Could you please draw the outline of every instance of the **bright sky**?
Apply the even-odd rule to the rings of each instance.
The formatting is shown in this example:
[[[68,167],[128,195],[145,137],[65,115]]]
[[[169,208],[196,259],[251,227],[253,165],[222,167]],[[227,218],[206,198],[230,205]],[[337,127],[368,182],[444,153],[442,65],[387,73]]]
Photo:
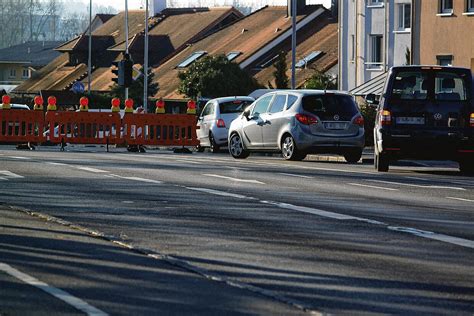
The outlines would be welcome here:
[[[125,6],[125,0],[92,0],[94,5],[94,3],[105,6],[112,6],[119,10],[124,10]],[[143,6],[146,0],[128,0],[129,9],[138,9]],[[313,3],[318,2],[323,4],[329,7],[331,0],[311,0],[307,3]],[[280,4],[286,4],[288,0],[271,0],[268,2],[272,2]],[[252,0],[248,0],[248,2],[262,2],[261,0],[259,1]],[[184,3],[191,1],[186,0],[178,0]],[[83,0],[84,2],[88,3],[88,0]],[[153,0],[149,0],[150,4]],[[247,1],[240,1],[241,3]]]

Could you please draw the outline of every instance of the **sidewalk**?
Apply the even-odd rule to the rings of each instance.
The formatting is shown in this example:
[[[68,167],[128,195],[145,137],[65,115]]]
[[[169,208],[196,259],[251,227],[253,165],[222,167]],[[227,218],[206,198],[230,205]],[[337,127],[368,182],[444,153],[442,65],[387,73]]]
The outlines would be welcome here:
[[[311,154],[306,157],[306,160],[312,161],[331,162],[345,162],[345,158],[341,155],[331,154]],[[363,151],[361,163],[372,164],[374,160],[373,154],[374,156],[374,151],[373,153],[374,148],[372,147],[366,147]]]

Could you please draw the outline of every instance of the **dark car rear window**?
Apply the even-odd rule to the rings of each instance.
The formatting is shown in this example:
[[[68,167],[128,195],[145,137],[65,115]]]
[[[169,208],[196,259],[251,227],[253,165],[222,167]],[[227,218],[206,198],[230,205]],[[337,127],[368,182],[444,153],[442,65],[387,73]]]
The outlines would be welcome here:
[[[240,113],[244,111],[244,110],[247,106],[248,105],[252,103],[252,101],[242,100],[234,100],[232,101],[219,103],[219,107],[220,111],[221,114],[234,113]]]
[[[429,70],[408,70],[397,72],[393,78],[391,91],[390,95],[392,100],[401,100],[405,101],[412,100],[428,100],[433,94],[436,100],[443,101],[464,101],[468,99],[468,84],[465,73],[461,73],[447,70],[442,70],[434,72]]]
[[[306,96],[302,98],[303,109],[318,116],[322,119],[332,119],[334,115],[338,115],[341,119],[350,120],[358,111],[357,107],[352,97],[344,95],[312,95],[310,96]]]

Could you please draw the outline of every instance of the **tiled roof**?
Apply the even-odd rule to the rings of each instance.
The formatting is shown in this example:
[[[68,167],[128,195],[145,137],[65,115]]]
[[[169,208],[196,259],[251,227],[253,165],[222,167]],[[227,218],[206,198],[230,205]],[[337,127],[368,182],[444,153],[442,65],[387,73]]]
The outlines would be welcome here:
[[[178,95],[176,91],[179,84],[179,79],[177,78],[179,71],[176,66],[194,52],[201,51],[205,51],[209,54],[226,54],[233,51],[237,51],[242,53],[233,61],[241,63],[253,55],[265,45],[271,42],[291,28],[291,19],[287,17],[287,6],[274,7],[265,7],[226,27],[196,42],[168,60],[162,65],[155,69],[155,78],[159,82],[160,88],[158,92],[158,96],[168,98],[184,97]],[[322,6],[306,6],[305,10],[296,18],[299,22]]]
[[[22,63],[29,66],[37,68],[43,67],[60,55],[61,54],[53,50],[60,42],[54,41],[37,41],[33,42],[28,42],[6,48],[0,50],[0,63],[5,62],[11,63],[13,62],[18,63]]]
[[[92,39],[93,43],[97,40],[99,41],[110,40],[109,46],[111,46],[125,41],[125,12],[121,12],[118,14],[113,16],[105,23],[93,32],[92,33]],[[134,11],[129,11],[128,17],[129,19],[129,37],[143,30],[144,26],[144,11],[136,10]],[[87,49],[88,38],[86,33],[56,48],[59,51],[68,51],[76,49]]]
[[[325,72],[338,63],[338,25],[336,21],[332,20],[328,12],[314,21],[298,32],[297,36],[296,59],[297,62],[307,56],[312,52],[317,51],[321,52],[320,58],[318,57],[304,69],[296,69],[296,86],[301,87],[305,80],[314,73],[314,69]],[[272,65],[259,71],[252,72],[257,80],[263,85],[267,86],[269,81],[275,87],[273,72],[276,70]],[[278,50],[287,51],[287,64],[288,68],[287,75],[291,79],[291,43],[288,43]]]

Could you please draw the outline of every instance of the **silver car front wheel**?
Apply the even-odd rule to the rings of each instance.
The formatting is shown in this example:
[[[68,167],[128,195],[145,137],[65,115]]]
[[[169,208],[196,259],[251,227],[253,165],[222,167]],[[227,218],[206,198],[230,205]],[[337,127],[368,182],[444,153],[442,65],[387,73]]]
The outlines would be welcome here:
[[[237,159],[243,159],[248,157],[249,156],[249,152],[244,149],[243,146],[242,141],[239,135],[235,133],[231,136],[229,143],[229,151],[232,156]]]

